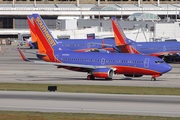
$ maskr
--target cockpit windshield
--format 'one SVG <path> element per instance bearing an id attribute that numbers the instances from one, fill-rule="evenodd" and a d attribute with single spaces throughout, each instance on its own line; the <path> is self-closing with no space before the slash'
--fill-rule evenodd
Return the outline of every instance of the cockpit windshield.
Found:
<path id="1" fill-rule="evenodd" d="M 160 64 L 161 63 L 165 63 L 165 61 L 155 61 L 155 63 Z"/>

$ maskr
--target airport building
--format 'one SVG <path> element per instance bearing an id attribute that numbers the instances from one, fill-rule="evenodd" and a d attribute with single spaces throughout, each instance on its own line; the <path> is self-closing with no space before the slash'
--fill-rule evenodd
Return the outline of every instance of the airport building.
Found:
<path id="1" fill-rule="evenodd" d="M 17 39 L 20 32 L 25 32 L 29 30 L 28 28 L 27 15 L 32 15 L 30 14 L 36 13 L 40 14 L 49 28 L 52 30 L 57 29 L 61 30 L 66 29 L 65 25 L 66 23 L 62 20 L 69 19 L 76 19 L 77 29 L 88 28 L 92 26 L 98 26 L 102 27 L 102 31 L 111 31 L 112 29 L 111 24 L 109 25 L 106 23 L 110 23 L 110 17 L 115 16 L 118 20 L 122 22 L 122 27 L 125 29 L 131 29 L 135 27 L 137 23 L 142 25 L 140 26 L 149 30 L 153 30 L 155 22 L 173 22 L 178 21 L 179 17 L 180 5 L 180 1 L 176 0 L 167 0 L 169 1 L 161 0 L 34 0 L 2 0 L 0 3 L 0 27 L 1 31 L 0 36 L 0 40 L 4 39 L 11 38 Z"/>

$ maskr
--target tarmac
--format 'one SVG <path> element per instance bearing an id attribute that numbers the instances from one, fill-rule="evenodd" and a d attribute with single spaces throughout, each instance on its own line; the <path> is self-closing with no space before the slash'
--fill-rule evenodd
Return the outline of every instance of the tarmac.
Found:
<path id="1" fill-rule="evenodd" d="M 52 112 L 62 112 L 85 113 L 115 114 L 136 115 L 166 116 L 173 117 L 180 117 L 180 96 L 160 95 L 125 95 L 117 94 L 118 95 L 109 94 L 80 93 L 47 92 L 18 91 L 17 91 L 0 91 L 0 110 L 19 111 L 29 111 Z M 70 71 L 65 69 L 57 69 L 57 67 L 52 65 L 47 65 L 37 64 L 30 62 L 26 62 L 22 60 L 20 55 L 17 50 L 17 46 L 1 45 L 0 58 L 0 83 L 29 83 L 52 84 L 61 84 L 96 85 L 101 85 L 124 86 L 132 86 L 155 87 L 173 87 L 180 88 L 180 63 L 174 63 L 169 65 L 173 66 L 171 71 L 157 78 L 157 81 L 151 81 L 151 76 L 145 76 L 138 78 L 128 78 L 122 75 L 115 75 L 112 80 L 97 79 L 95 80 L 86 80 L 87 75 L 86 73 Z M 39 60 L 36 56 L 32 54 L 26 53 L 25 55 L 31 60 Z M 20 46 L 23 50 L 27 50 L 33 52 L 38 51 L 34 49 L 30 50 L 28 47 Z"/>

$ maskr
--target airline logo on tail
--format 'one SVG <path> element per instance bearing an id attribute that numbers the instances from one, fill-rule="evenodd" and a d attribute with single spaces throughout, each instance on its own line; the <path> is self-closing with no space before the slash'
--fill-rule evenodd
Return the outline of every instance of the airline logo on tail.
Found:
<path id="1" fill-rule="evenodd" d="M 114 22 L 121 35 L 124 40 L 126 40 L 127 39 L 124 33 L 117 20 L 116 18 L 114 21 Z"/>
<path id="2" fill-rule="evenodd" d="M 123 53 L 133 53 L 140 54 L 136 49 L 131 46 L 130 45 L 135 42 L 131 40 L 126 37 L 123 31 L 123 30 L 117 20 L 116 17 L 112 17 L 111 20 L 112 18 L 113 31 L 114 29 L 115 42 L 117 46 L 121 51 Z"/>
<path id="3" fill-rule="evenodd" d="M 112 17 L 112 23 L 114 32 L 115 40 L 117 46 L 126 44 L 126 41 L 125 41 L 127 38 L 124 33 L 117 20 L 115 17 Z"/>
<path id="4" fill-rule="evenodd" d="M 51 46 L 57 45 L 56 44 L 54 40 L 50 34 L 49 33 L 49 32 L 46 27 L 43 23 L 41 19 L 39 18 L 41 17 L 37 17 L 35 20 L 43 33 L 46 39 L 47 39 Z"/>
<path id="5" fill-rule="evenodd" d="M 117 46 L 121 51 L 123 53 L 133 53 L 140 54 L 138 51 L 131 46 L 130 46 L 133 42 L 134 44 L 134 42 L 126 37 L 123 31 L 123 30 L 117 20 L 116 17 L 112 17 L 111 20 L 112 18 L 113 31 L 114 29 L 115 42 Z"/>

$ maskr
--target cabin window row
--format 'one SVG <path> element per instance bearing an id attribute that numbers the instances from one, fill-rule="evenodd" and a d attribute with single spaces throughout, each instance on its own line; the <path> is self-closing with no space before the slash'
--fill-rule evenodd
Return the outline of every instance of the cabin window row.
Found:
<path id="1" fill-rule="evenodd" d="M 143 65 L 143 61 L 129 61 L 121 60 L 117 60 L 117 63 L 142 63 Z"/>
<path id="2" fill-rule="evenodd" d="M 150 50 L 157 49 L 172 49 L 171 47 L 167 47 L 163 48 L 164 47 L 161 47 L 157 48 L 137 48 L 140 50 L 149 50 L 152 49 Z M 180 47 L 174 47 L 173 49 L 180 49 Z"/>
<path id="3" fill-rule="evenodd" d="M 69 58 L 61 58 L 61 60 L 75 61 L 89 61 L 102 62 L 114 62 L 114 60 L 106 60 L 92 59 L 83 59 Z M 138 63 L 143 64 L 143 61 L 131 61 L 121 60 L 117 60 L 117 63 Z"/>
<path id="4" fill-rule="evenodd" d="M 165 61 L 155 61 L 155 63 L 159 64 L 160 63 L 165 63 Z"/>
<path id="5" fill-rule="evenodd" d="M 71 44 L 67 45 L 60 45 L 64 47 L 71 46 L 100 46 L 102 45 L 92 44 Z"/>
<path id="6" fill-rule="evenodd" d="M 164 47 L 160 47 L 158 48 L 139 48 L 139 50 L 143 50 L 152 49 L 180 49 L 180 47 L 176 47 L 170 48 L 172 47 L 168 47 L 162 48 Z"/>
<path id="7" fill-rule="evenodd" d="M 61 58 L 61 60 L 65 60 L 74 61 L 89 61 L 102 62 L 114 62 L 114 60 L 106 60 L 92 59 L 83 59 L 69 58 Z"/>

